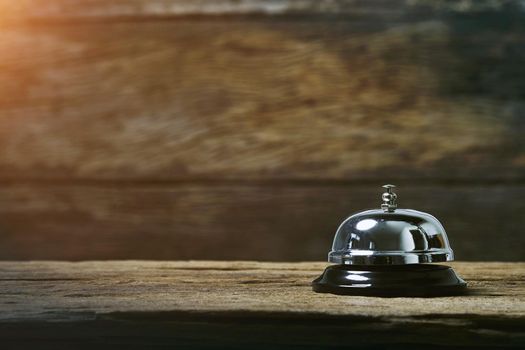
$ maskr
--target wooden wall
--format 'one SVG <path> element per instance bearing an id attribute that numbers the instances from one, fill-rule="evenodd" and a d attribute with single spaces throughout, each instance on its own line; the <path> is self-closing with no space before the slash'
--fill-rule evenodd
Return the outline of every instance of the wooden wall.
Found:
<path id="1" fill-rule="evenodd" d="M 429 1 L 425 0 L 321 1 L 220 0 L 198 1 L 166 0 L 72 1 L 0 0 L 0 259 L 228 259 L 295 260 L 324 259 L 340 220 L 355 211 L 379 206 L 382 183 L 397 183 L 400 206 L 431 212 L 443 221 L 459 260 L 525 260 L 525 136 L 525 10 L 520 1 Z"/>

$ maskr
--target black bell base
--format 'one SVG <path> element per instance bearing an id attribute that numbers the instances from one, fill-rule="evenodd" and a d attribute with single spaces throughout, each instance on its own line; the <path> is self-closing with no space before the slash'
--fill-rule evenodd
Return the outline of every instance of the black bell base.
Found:
<path id="1" fill-rule="evenodd" d="M 460 295 L 466 293 L 466 284 L 454 271 L 451 267 L 442 265 L 418 264 L 409 264 L 407 265 L 333 265 L 326 268 L 322 275 L 312 282 L 313 291 L 321 293 L 329 293 L 343 295 L 368 296 L 391 297 L 430 297 Z"/>

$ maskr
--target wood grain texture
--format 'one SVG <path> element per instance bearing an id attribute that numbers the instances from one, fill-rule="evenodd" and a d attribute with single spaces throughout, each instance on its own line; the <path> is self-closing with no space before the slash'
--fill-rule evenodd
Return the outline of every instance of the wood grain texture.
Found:
<path id="1" fill-rule="evenodd" d="M 462 259 L 524 260 L 522 205 L 525 164 L 525 70 L 525 11 L 520 1 L 371 1 L 167 0 L 70 1 L 0 0 L 0 184 L 0 259 L 61 259 L 128 258 L 187 259 L 191 258 L 288 260 L 323 259 L 337 224 L 348 213 L 376 205 L 376 190 L 366 184 L 403 181 L 419 188 L 407 191 L 407 207 L 429 211 L 444 221 L 457 254 Z"/>
<path id="2" fill-rule="evenodd" d="M 291 1 L 245 0 L 241 1 L 231 0 L 201 0 L 195 1 L 173 0 L 120 0 L 108 2 L 102 1 L 79 1 L 57 0 L 44 2 L 32 0 L 9 1 L 1 0 L 0 4 L 2 11 L 10 18 L 47 18 L 74 17 L 87 18 L 92 17 L 99 18 L 121 16 L 145 16 L 149 15 L 160 16 L 187 15 L 264 14 L 274 15 L 300 13 L 343 13 L 346 6 L 354 10 L 371 8 L 369 4 L 356 2 L 350 4 L 346 1 L 321 1 L 307 0 Z M 375 5 L 387 5 L 389 1 L 375 1 Z M 396 5 L 401 5 L 403 1 L 395 1 Z"/>
<path id="3" fill-rule="evenodd" d="M 0 188 L 0 259 L 64 259 L 71 260 L 94 259 L 250 259 L 282 261 L 313 260 L 325 260 L 338 225 L 351 213 L 379 206 L 381 189 L 375 186 L 293 185 L 225 185 L 203 186 L 198 184 L 167 187 L 163 185 L 117 188 L 110 186 L 69 186 L 56 184 L 46 186 L 22 185 Z M 452 247 L 460 260 L 499 260 L 508 261 L 525 260 L 525 239 L 522 233 L 525 189 L 521 186 L 466 187 L 462 186 L 408 186 L 399 188 L 399 205 L 432 213 L 440 219 L 447 230 Z"/>
<path id="4" fill-rule="evenodd" d="M 203 15 L 251 15 L 255 14 L 276 15 L 291 15 L 322 14 L 350 16 L 361 16 L 366 15 L 378 18 L 398 18 L 413 12 L 423 15 L 442 13 L 476 13 L 490 11 L 502 11 L 510 8 L 516 11 L 524 11 L 518 0 L 488 0 L 466 1 L 426 0 L 371 0 L 367 1 L 351 0 L 235 0 L 115 0 L 110 2 L 101 0 L 78 1 L 64 0 L 41 1 L 37 0 L 20 0 L 16 1 L 0 0 L 0 8 L 4 18 L 17 19 L 30 19 L 91 18 L 110 18 L 126 16 L 155 16 L 159 17 L 174 16 Z"/>
<path id="5" fill-rule="evenodd" d="M 478 19 L 465 15 L 371 21 L 368 17 L 343 22 L 317 16 L 294 20 L 282 16 L 247 20 L 241 18 L 165 21 L 4 25 L 0 37 L 0 178 L 106 179 L 322 179 L 344 179 L 349 180 L 399 178 L 524 180 L 525 164 L 523 82 L 524 30 L 521 12 L 490 11 Z"/>
<path id="6" fill-rule="evenodd" d="M 112 261 L 75 263 L 55 262 L 0 262 L 0 291 L 3 303 L 0 319 L 0 335 L 5 345 L 19 346 L 44 344 L 49 347 L 94 346 L 105 348 L 120 345 L 147 348 L 174 345 L 194 348 L 223 347 L 287 348 L 296 347 L 330 348 L 352 345 L 358 348 L 422 348 L 521 348 L 525 343 L 525 263 L 454 263 L 453 267 L 469 284 L 470 292 L 468 296 L 435 298 L 383 298 L 338 296 L 311 292 L 310 282 L 325 268 L 326 263 L 271 263 L 195 261 L 189 262 Z"/>

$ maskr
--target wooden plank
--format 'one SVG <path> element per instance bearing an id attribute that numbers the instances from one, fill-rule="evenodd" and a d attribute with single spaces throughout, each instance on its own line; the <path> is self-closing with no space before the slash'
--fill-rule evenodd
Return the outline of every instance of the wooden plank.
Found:
<path id="1" fill-rule="evenodd" d="M 433 298 L 383 298 L 338 296 L 311 292 L 310 282 L 324 269 L 325 263 L 274 263 L 195 261 L 191 262 L 110 261 L 77 263 L 55 262 L 0 262 L 0 294 L 3 300 L 3 311 L 0 315 L 0 335 L 5 345 L 15 346 L 44 344 L 60 348 L 81 346 L 103 348 L 127 345 L 134 348 L 175 345 L 193 348 L 223 347 L 241 348 L 250 345 L 255 348 L 330 347 L 352 346 L 360 348 L 427 348 L 522 348 L 525 343 L 525 263 L 454 263 L 453 267 L 469 284 L 470 292 L 468 296 Z"/>
<path id="2" fill-rule="evenodd" d="M 525 173 L 524 114 L 523 94 L 525 78 L 522 67 L 525 37 L 521 12 L 490 11 L 474 19 L 465 15 L 426 18 L 411 17 L 374 22 L 367 17 L 338 22 L 322 16 L 294 20 L 279 18 L 197 20 L 50 24 L 3 24 L 0 39 L 0 178 L 115 179 L 177 180 L 182 179 L 340 179 L 358 181 L 365 179 L 480 179 L 522 181 Z"/>
<path id="3" fill-rule="evenodd" d="M 98 1 L 79 1 L 73 2 L 65 0 L 56 0 L 43 2 L 31 0 L 23 0 L 15 2 L 2 0 L 0 6 L 3 12 L 13 17 L 18 16 L 34 18 L 64 17 L 100 17 L 123 16 L 137 16 L 154 15 L 158 16 L 203 14 L 210 15 L 241 14 L 272 14 L 270 15 L 301 13 L 340 13 L 350 8 L 354 11 L 361 9 L 371 9 L 367 2 L 354 2 L 350 4 L 346 1 L 317 1 L 309 0 L 291 1 L 245 0 L 241 1 L 229 0 L 203 0 L 190 2 L 181 0 L 119 0 L 110 2 Z M 387 1 L 374 1 L 374 5 L 392 8 Z M 400 5 L 405 1 L 395 1 L 395 5 Z M 374 12 L 378 12 L 377 8 Z"/>
<path id="4" fill-rule="evenodd" d="M 43 1 L 35 0 L 20 0 L 16 1 L 0 0 L 0 10 L 4 17 L 14 18 L 52 18 L 57 19 L 67 17 L 72 18 L 100 18 L 130 16 L 177 16 L 200 15 L 250 15 L 255 14 L 284 15 L 324 14 L 361 16 L 366 15 L 396 18 L 411 12 L 417 12 L 421 15 L 440 13 L 474 13 L 512 9 L 516 11 L 524 11 L 518 0 L 449 1 L 418 0 L 414 1 L 398 0 L 371 0 L 367 1 L 345 0 L 245 0 L 202 0 L 196 1 L 174 0 L 116 0 L 109 2 L 101 0 L 80 1 L 60 0 Z"/>
<path id="5" fill-rule="evenodd" d="M 120 187 L 93 185 L 79 186 L 18 184 L 0 188 L 0 259 L 64 259 L 71 260 L 94 259 L 252 259 L 280 261 L 325 260 L 337 227 L 344 218 L 354 212 L 379 207 L 381 189 L 375 186 L 313 185 L 207 185 L 189 184 L 169 187 L 156 185 Z M 496 260 L 513 261 L 525 259 L 525 242 L 520 219 L 524 210 L 525 186 L 412 186 L 400 186 L 398 193 L 400 206 L 429 212 L 442 220 L 458 260 Z"/>

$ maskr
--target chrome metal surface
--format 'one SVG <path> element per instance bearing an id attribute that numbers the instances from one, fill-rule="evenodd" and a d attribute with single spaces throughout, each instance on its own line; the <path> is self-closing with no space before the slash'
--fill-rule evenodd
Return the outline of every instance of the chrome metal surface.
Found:
<path id="1" fill-rule="evenodd" d="M 381 209 L 370 210 L 358 213 L 349 217 L 339 226 L 334 239 L 332 248 L 327 261 L 338 264 L 373 265 L 387 265 L 410 264 L 453 261 L 453 254 L 445 230 L 439 221 L 433 216 L 427 213 L 409 209 L 397 209 L 396 199 L 397 195 L 392 192 L 393 185 L 384 185 L 387 190 L 382 197 L 384 202 Z"/>
<path id="2" fill-rule="evenodd" d="M 383 203 L 380 207 L 386 212 L 394 212 L 397 207 L 397 195 L 393 192 L 393 188 L 397 187 L 394 185 L 388 184 L 386 185 L 381 186 L 386 189 L 386 191 L 382 196 Z"/>

